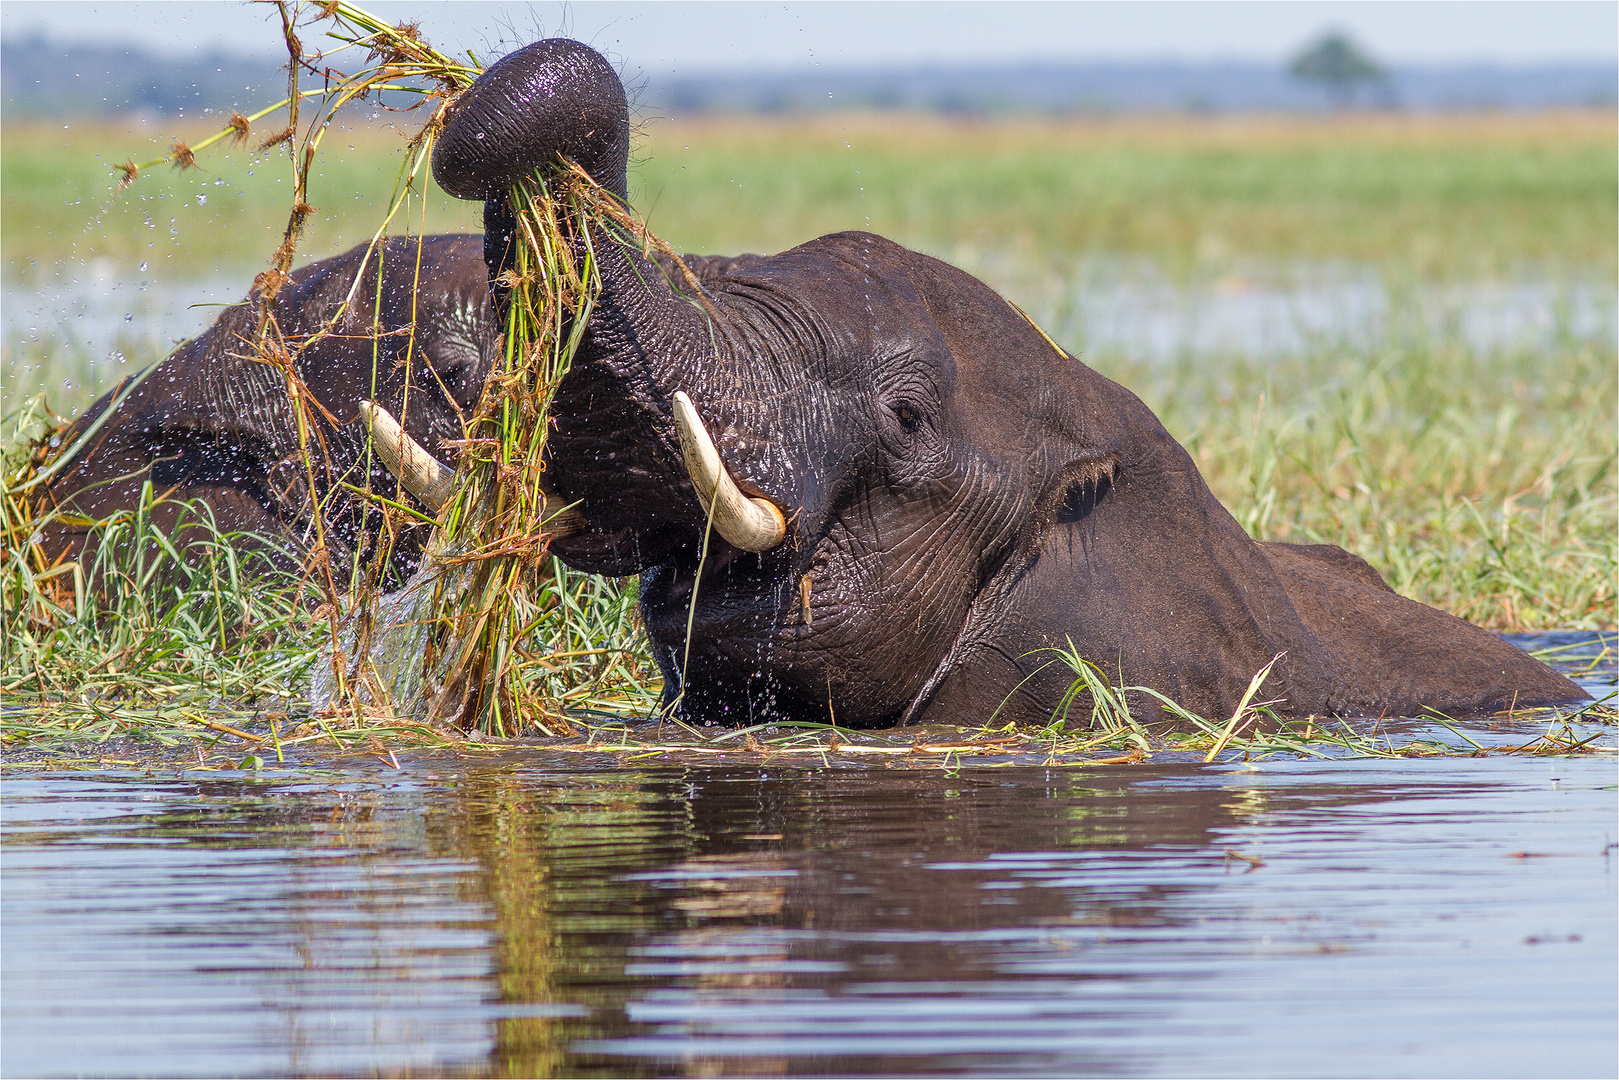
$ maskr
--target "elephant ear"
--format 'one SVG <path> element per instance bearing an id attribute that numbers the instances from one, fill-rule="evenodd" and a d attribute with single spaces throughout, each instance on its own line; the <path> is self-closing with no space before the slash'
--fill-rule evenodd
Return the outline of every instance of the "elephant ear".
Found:
<path id="1" fill-rule="evenodd" d="M 1000 718 L 1045 723 L 1076 675 L 1058 654 L 1071 651 L 1101 668 L 1115 685 L 1147 686 L 1206 716 L 1228 717 L 1256 671 L 1285 653 L 1265 685 L 1265 698 L 1313 699 L 1325 693 L 1310 675 L 1324 669 L 1316 639 L 1302 623 L 1265 555 L 1210 493 L 1184 452 L 1126 467 L 1116 455 L 1084 453 L 1068 461 L 1040 492 L 1024 525 L 1018 549 L 980 594 L 951 654 L 907 719 Z M 1153 718 L 1160 708 L 1149 694 L 1132 695 L 1142 717 Z"/>

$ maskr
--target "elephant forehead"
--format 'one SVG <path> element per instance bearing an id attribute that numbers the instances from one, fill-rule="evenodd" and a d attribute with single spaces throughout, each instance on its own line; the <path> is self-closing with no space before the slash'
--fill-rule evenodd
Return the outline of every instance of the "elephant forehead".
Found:
<path id="1" fill-rule="evenodd" d="M 884 369 L 898 361 L 911 368 L 922 364 L 949 365 L 949 350 L 910 274 L 888 261 L 851 260 L 844 245 L 829 243 L 838 237 L 825 237 L 776 256 L 748 262 L 704 281 L 716 293 L 731 302 L 724 330 L 735 355 L 753 358 L 771 356 L 779 369 L 776 374 L 789 383 L 831 383 L 846 392 L 879 386 Z"/>
<path id="2" fill-rule="evenodd" d="M 834 304 L 848 331 L 866 333 L 861 345 L 874 357 L 905 357 L 911 366 L 929 362 L 938 370 L 940 390 L 954 389 L 978 408 L 1003 408 L 1010 418 L 1026 420 L 1054 405 L 1062 409 L 1063 388 L 1074 381 L 1075 369 L 1088 370 L 1057 348 L 1023 314 L 990 287 L 957 267 L 868 233 L 842 233 L 823 237 L 794 251 L 812 253 L 842 271 L 841 275 L 825 269 L 822 290 Z M 841 277 L 842 288 L 831 286 Z"/>

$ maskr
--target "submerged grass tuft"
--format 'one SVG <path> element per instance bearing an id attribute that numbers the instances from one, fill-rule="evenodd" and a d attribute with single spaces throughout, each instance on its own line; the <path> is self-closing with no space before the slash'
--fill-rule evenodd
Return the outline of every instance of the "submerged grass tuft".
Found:
<path id="1" fill-rule="evenodd" d="M 5 620 L 0 648 L 0 694 L 3 698 L 6 741 L 42 735 L 91 740 L 137 735 L 162 742 L 229 729 L 229 717 L 267 710 L 284 714 L 299 697 L 318 644 L 307 584 L 216 527 L 205 504 L 168 505 L 146 486 L 140 506 L 96 524 L 79 558 L 48 564 L 37 541 L 47 521 L 24 489 L 46 459 L 47 445 L 37 437 L 52 429 L 36 398 L 9 421 L 0 490 L 6 544 L 0 578 Z M 154 513 L 173 523 L 160 528 Z"/>
<path id="2" fill-rule="evenodd" d="M 1045 729 L 1024 735 L 1047 742 L 1054 756 L 1082 755 L 1103 746 L 1129 750 L 1132 761 L 1163 755 L 1197 753 L 1206 765 L 1226 756 L 1243 760 L 1276 756 L 1315 757 L 1406 757 L 1411 756 L 1614 752 L 1613 730 L 1619 725 L 1619 691 L 1582 705 L 1504 711 L 1493 720 L 1493 726 L 1520 729 L 1526 724 L 1544 722 L 1547 730 L 1525 743 L 1477 741 L 1448 716 L 1431 710 L 1416 719 L 1353 721 L 1336 718 L 1280 716 L 1271 707 L 1279 702 L 1260 700 L 1263 686 L 1280 655 L 1255 673 L 1231 717 L 1223 722 L 1204 718 L 1153 688 L 1111 683 L 1103 670 L 1070 646 L 1054 650 L 1051 662 L 1066 666 L 1075 676 Z M 1590 663 L 1592 668 L 1610 656 L 1611 646 L 1604 644 Z M 1089 703 L 1088 723 L 1079 723 L 1074 707 Z M 1148 722 L 1137 714 L 1163 712 Z M 1556 651 L 1548 651 L 1541 659 L 1554 660 Z"/>

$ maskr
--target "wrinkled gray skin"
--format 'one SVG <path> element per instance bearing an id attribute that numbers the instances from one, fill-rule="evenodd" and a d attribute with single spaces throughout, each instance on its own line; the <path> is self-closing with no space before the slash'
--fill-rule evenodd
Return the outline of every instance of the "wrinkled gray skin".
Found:
<path id="1" fill-rule="evenodd" d="M 1257 670 L 1281 655 L 1262 695 L 1292 714 L 1411 714 L 1428 705 L 1455 714 L 1583 699 L 1580 688 L 1487 632 L 1393 593 L 1368 564 L 1336 547 L 1254 543 L 1210 493 L 1192 461 L 1138 398 L 1055 347 L 1008 303 L 966 273 L 867 233 L 835 233 L 773 257 L 691 258 L 712 316 L 669 284 L 673 274 L 604 232 L 593 237 L 605 286 L 576 361 L 555 398 L 548 477 L 564 500 L 578 500 L 590 527 L 553 545 L 572 566 L 609 574 L 640 573 L 644 619 L 676 708 L 691 719 L 743 722 L 777 717 L 874 727 L 904 721 L 1047 720 L 1073 676 L 1049 651 L 1070 644 L 1117 680 L 1153 687 L 1205 716 L 1228 717 Z M 511 177 L 570 158 L 622 198 L 630 133 L 623 89 L 608 63 L 581 43 L 557 40 L 536 43 L 496 63 L 457 104 L 434 158 L 435 177 L 452 195 L 485 200 L 487 274 L 501 270 L 512 226 L 503 193 Z M 705 518 L 682 466 L 670 405 L 676 390 L 692 396 L 737 484 L 788 514 L 787 541 L 762 555 L 742 552 L 714 536 L 698 577 Z M 459 290 L 472 273 L 461 248 L 436 261 L 438 275 Z"/>

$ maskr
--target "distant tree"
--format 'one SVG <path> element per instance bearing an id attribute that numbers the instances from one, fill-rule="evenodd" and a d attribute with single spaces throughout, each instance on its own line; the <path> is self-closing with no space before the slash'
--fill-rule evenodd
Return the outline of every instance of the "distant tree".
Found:
<path id="1" fill-rule="evenodd" d="M 1328 33 L 1298 55 L 1289 66 L 1289 71 L 1295 78 L 1320 85 L 1330 93 L 1338 107 L 1348 106 L 1354 98 L 1357 87 L 1363 84 L 1382 85 L 1387 80 L 1384 68 L 1364 52 L 1345 34 L 1335 31 Z"/>

